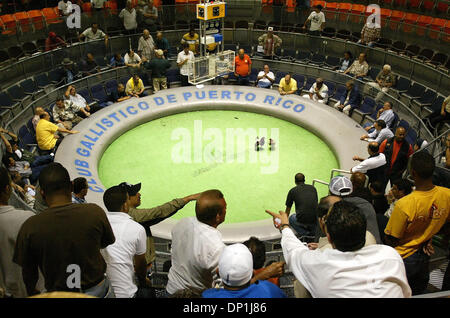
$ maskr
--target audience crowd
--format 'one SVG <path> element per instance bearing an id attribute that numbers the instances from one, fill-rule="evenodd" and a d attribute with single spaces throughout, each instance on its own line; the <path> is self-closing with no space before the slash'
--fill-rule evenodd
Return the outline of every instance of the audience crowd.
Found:
<path id="1" fill-rule="evenodd" d="M 86 200 L 90 185 L 84 177 L 71 180 L 66 168 L 52 159 L 64 136 L 79 133 L 74 127 L 93 113 L 114 103 L 148 95 L 142 77 L 151 72 L 153 92 L 168 88 L 167 72 L 171 65 L 168 56 L 170 47 L 162 32 L 155 33 L 158 13 L 151 0 L 134 8 L 129 0 L 119 14 L 127 33 L 143 32 L 135 52 L 131 47 L 125 55 L 115 54 L 109 62 L 112 67 L 126 66 L 133 69 L 133 76 L 125 84 L 119 83 L 105 104 L 89 104 L 72 85 L 47 109 L 37 107 L 31 121 L 36 134 L 37 153 L 22 149 L 20 139 L 12 132 L 0 127 L 0 136 L 4 150 L 0 173 L 0 288 L 6 297 L 26 297 L 48 292 L 73 292 L 103 298 L 203 297 L 208 298 L 285 298 L 280 281 L 287 271 L 294 275 L 294 294 L 298 298 L 319 297 L 409 297 L 426 292 L 429 280 L 429 261 L 434 252 L 433 236 L 440 233 L 448 243 L 450 218 L 450 189 L 435 184 L 434 179 L 437 169 L 434 158 L 418 144 L 412 145 L 405 140 L 406 130 L 400 126 L 393 131 L 394 114 L 391 102 L 385 102 L 377 113 L 375 122 L 364 126 L 367 133 L 359 138 L 368 142 L 367 157 L 353 156 L 359 163 L 350 169 L 351 177 L 339 176 L 330 179 L 328 196 L 319 198 L 315 187 L 306 183 L 302 172 L 294 176 L 295 186 L 287 193 L 284 212 L 265 211 L 273 217 L 275 227 L 280 230 L 283 260 L 266 262 L 265 244 L 254 236 L 242 243 L 226 245 L 218 228 L 226 219 L 227 205 L 223 192 L 215 189 L 180 197 L 157 207 L 140 209 L 142 184 L 121 183 L 107 189 L 102 197 L 106 210 Z M 195 216 L 182 219 L 172 228 L 171 257 L 167 286 L 158 295 L 150 277 L 157 257 L 150 227 L 172 216 L 195 200 Z M 202 49 L 198 34 L 192 29 L 181 38 L 182 49 L 176 59 L 182 86 L 189 86 L 190 63 Z M 257 75 L 254 86 L 271 89 L 276 84 L 281 95 L 300 94 L 296 80 L 289 72 L 277 82 L 268 64 Z M 63 59 L 61 75 L 69 83 L 81 77 L 97 73 L 100 69 L 92 53 L 87 53 L 80 68 L 68 58 Z M 366 77 L 369 69 L 364 52 L 354 61 L 350 52 L 346 52 L 337 71 L 359 79 Z M 362 97 L 354 80 L 348 80 L 345 92 L 333 106 L 348 115 L 360 105 Z M 234 59 L 237 85 L 250 85 L 252 58 L 241 48 Z M 376 102 L 380 101 L 396 82 L 389 65 L 385 65 L 371 85 L 377 92 Z M 284 42 L 269 28 L 267 33 L 258 38 L 258 50 L 271 59 Z M 325 17 L 319 4 L 307 19 L 304 26 L 312 36 L 319 36 L 325 25 Z M 324 104 L 328 104 L 329 88 L 321 77 L 302 96 Z M 379 26 L 369 21 L 362 28 L 360 44 L 373 46 L 380 36 Z M 94 23 L 79 35 L 79 39 L 88 41 L 103 39 L 108 44 L 108 36 Z M 8 204 L 14 192 L 35 210 L 25 211 Z M 449 114 L 447 97 L 440 113 L 430 115 L 428 124 L 433 126 Z M 67 44 L 51 31 L 46 41 L 46 51 Z M 450 169 L 450 133 L 446 138 L 445 167 Z M 62 0 L 58 7 L 62 15 L 68 15 L 71 2 Z M 448 267 L 441 290 L 450 290 L 450 277 Z M 72 273 L 80 275 L 72 282 L 67 278 Z M 208 45 L 206 50 L 213 52 L 217 45 Z M 289 214 L 295 203 L 295 213 Z"/>

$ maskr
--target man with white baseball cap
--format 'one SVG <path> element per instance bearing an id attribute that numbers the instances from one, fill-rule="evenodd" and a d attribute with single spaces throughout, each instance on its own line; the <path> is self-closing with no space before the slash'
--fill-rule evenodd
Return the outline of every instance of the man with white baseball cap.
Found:
<path id="1" fill-rule="evenodd" d="M 375 238 L 377 244 L 382 244 L 379 232 L 378 225 L 376 217 L 376 213 L 371 203 L 364 199 L 356 196 L 351 196 L 353 191 L 353 187 L 352 183 L 348 177 L 342 176 L 336 176 L 330 181 L 329 186 L 329 193 L 342 198 L 344 201 L 349 202 L 357 206 L 360 211 L 364 214 L 367 220 L 367 231 L 371 233 Z"/>
<path id="2" fill-rule="evenodd" d="M 251 280 L 253 275 L 253 258 L 249 249 L 241 243 L 237 243 L 224 248 L 220 257 L 218 267 L 219 275 L 225 288 L 216 289 L 214 288 L 203 291 L 202 296 L 205 298 L 285 298 L 286 296 L 280 288 L 271 282 L 263 280 L 251 284 Z"/>
<path id="3" fill-rule="evenodd" d="M 282 42 L 281 38 L 278 36 L 273 34 L 273 27 L 268 27 L 267 31 L 269 31 L 267 33 L 262 35 L 258 38 L 258 42 L 259 46 L 263 52 L 264 56 L 268 58 L 272 58 L 275 54 L 275 50 L 281 46 Z"/>

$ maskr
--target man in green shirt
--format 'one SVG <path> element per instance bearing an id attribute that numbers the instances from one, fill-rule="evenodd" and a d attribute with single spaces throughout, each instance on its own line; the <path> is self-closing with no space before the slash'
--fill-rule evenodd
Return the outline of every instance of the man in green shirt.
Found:
<path id="1" fill-rule="evenodd" d="M 140 183 L 134 185 L 124 182 L 119 185 L 120 186 L 126 187 L 129 197 L 129 202 L 130 208 L 128 214 L 137 222 L 144 226 L 147 234 L 147 244 L 146 259 L 149 268 L 155 259 L 155 250 L 153 238 L 149 226 L 157 224 L 162 221 L 171 216 L 184 207 L 188 203 L 191 201 L 197 200 L 201 193 L 189 195 L 183 198 L 178 198 L 158 206 L 151 208 L 138 208 L 141 204 L 141 196 L 140 192 L 141 187 L 141 183 Z"/>
<path id="2" fill-rule="evenodd" d="M 168 57 L 170 45 L 167 39 L 163 37 L 163 33 L 160 31 L 158 31 L 156 35 L 155 44 L 155 49 L 159 49 L 163 51 L 164 56 L 167 60 Z"/>
<path id="3" fill-rule="evenodd" d="M 167 70 L 171 67 L 171 63 L 164 58 L 163 50 L 159 49 L 155 51 L 155 58 L 150 61 L 145 60 L 144 67 L 149 70 L 151 70 L 152 74 L 153 85 L 154 93 L 162 89 L 167 89 L 167 79 L 166 74 Z"/>

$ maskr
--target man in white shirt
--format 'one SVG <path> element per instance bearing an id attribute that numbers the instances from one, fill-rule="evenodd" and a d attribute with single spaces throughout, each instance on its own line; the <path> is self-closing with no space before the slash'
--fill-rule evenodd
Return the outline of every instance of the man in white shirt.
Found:
<path id="1" fill-rule="evenodd" d="M 303 28 L 306 29 L 306 26 L 309 21 L 310 25 L 308 33 L 315 36 L 320 36 L 320 33 L 323 29 L 326 21 L 325 20 L 325 16 L 323 12 L 322 11 L 323 7 L 321 5 L 317 5 L 311 13 L 305 22 Z"/>
<path id="2" fill-rule="evenodd" d="M 180 52 L 177 57 L 177 64 L 180 69 L 180 77 L 182 86 L 189 86 L 188 80 L 188 76 L 192 73 L 192 71 L 189 66 L 188 62 L 195 59 L 194 54 L 193 52 L 189 50 L 189 44 L 184 42 L 183 47 L 183 51 Z"/>
<path id="3" fill-rule="evenodd" d="M 81 43 L 85 39 L 88 41 L 103 39 L 105 40 L 105 47 L 108 43 L 108 35 L 98 28 L 98 23 L 93 22 L 95 23 L 92 23 L 91 27 L 86 29 L 84 32 L 79 35 L 79 39 Z"/>
<path id="4" fill-rule="evenodd" d="M 275 226 L 281 230 L 282 236 L 281 242 L 284 259 L 296 278 L 310 293 L 312 297 L 331 298 L 402 298 L 411 296 L 411 290 L 407 282 L 405 267 L 399 254 L 391 247 L 379 244 L 365 246 L 366 234 L 366 220 L 364 216 L 354 204 L 342 200 L 333 204 L 325 218 L 325 230 L 327 238 L 333 248 L 323 250 L 317 249 L 311 250 L 298 239 L 290 228 L 287 214 L 281 210 L 279 214 L 267 211 L 273 217 Z M 274 219 L 279 218 L 282 222 L 278 226 Z"/>
<path id="5" fill-rule="evenodd" d="M 71 14 L 73 9 L 73 7 L 71 1 L 65 0 L 61 0 L 58 4 L 58 9 L 59 13 L 63 16 L 67 16 Z"/>
<path id="6" fill-rule="evenodd" d="M 392 109 L 392 105 L 390 102 L 386 102 L 382 105 L 384 106 L 378 110 L 377 115 L 377 119 L 382 120 L 386 123 L 386 128 L 391 128 L 393 122 L 395 118 L 395 115 Z M 364 127 L 366 131 L 370 132 L 375 128 L 374 125 L 366 124 Z"/>
<path id="7" fill-rule="evenodd" d="M 196 217 L 191 217 L 180 220 L 172 230 L 172 253 L 171 251 L 172 264 L 168 276 L 168 282 L 166 288 L 167 292 L 172 295 L 179 291 L 190 289 L 198 294 L 205 289 L 212 288 L 215 275 L 221 253 L 225 246 L 222 240 L 222 234 L 216 229 L 220 224 L 224 222 L 226 213 L 226 202 L 222 193 L 218 190 L 209 190 L 202 193 L 196 203 Z"/>
<path id="8" fill-rule="evenodd" d="M 154 56 L 155 50 L 155 46 L 153 38 L 150 34 L 149 30 L 145 29 L 144 28 L 143 34 L 140 38 L 138 42 L 138 53 L 141 57 L 147 59 L 145 60 L 150 61 Z"/>
<path id="9" fill-rule="evenodd" d="M 271 88 L 275 80 L 275 76 L 273 72 L 271 71 L 270 70 L 268 65 L 266 64 L 265 63 L 263 71 L 261 71 L 258 73 L 257 80 L 257 87 L 264 88 Z"/>
<path id="10" fill-rule="evenodd" d="M 137 27 L 137 17 L 136 10 L 132 7 L 132 3 L 131 0 L 128 0 L 126 4 L 126 8 L 122 9 L 119 15 L 119 18 L 121 18 L 125 29 L 129 34 L 134 33 Z"/>
<path id="11" fill-rule="evenodd" d="M 320 103 L 326 104 L 328 101 L 328 86 L 323 83 L 323 79 L 321 78 L 317 78 L 316 83 L 313 84 L 310 89 L 308 94 L 303 95 L 302 97 L 307 98 L 309 98 Z"/>
<path id="12" fill-rule="evenodd" d="M 142 61 L 138 54 L 137 54 L 132 50 L 134 49 L 130 49 L 128 53 L 124 56 L 124 61 L 126 66 L 135 68 L 139 68 L 141 66 L 142 62 Z"/>
<path id="13" fill-rule="evenodd" d="M 129 197 L 126 188 L 122 186 L 115 186 L 106 190 L 103 196 L 104 204 L 108 211 L 106 214 L 114 234 L 115 240 L 114 244 L 107 246 L 101 253 L 107 265 L 106 273 L 109 278 L 115 294 L 117 298 L 134 298 L 138 296 L 138 286 L 143 288 L 150 286 L 150 282 L 146 276 L 147 270 L 147 265 L 145 257 L 146 247 L 146 233 L 144 227 L 135 221 L 128 215 L 129 207 Z M 136 277 L 138 283 L 136 284 Z"/>
<path id="14" fill-rule="evenodd" d="M 369 142 L 374 141 L 380 144 L 386 139 L 390 139 L 390 138 L 394 137 L 394 135 L 390 129 L 386 127 L 386 122 L 385 124 L 384 120 L 378 119 L 380 120 L 375 121 L 374 126 L 375 130 L 368 134 L 363 135 L 360 139 L 362 140 L 369 141 Z"/>
<path id="15" fill-rule="evenodd" d="M 368 145 L 368 150 L 369 158 L 365 159 L 358 156 L 354 156 L 353 159 L 355 161 L 360 161 L 360 164 L 350 169 L 350 173 L 360 172 L 366 174 L 369 178 L 369 182 L 372 183 L 376 181 L 384 182 L 384 174 L 387 162 L 384 154 L 379 152 L 379 143 L 371 141 Z"/>
<path id="16" fill-rule="evenodd" d="M 172 264 L 168 276 L 168 282 L 166 288 L 167 293 L 170 295 L 188 290 L 194 294 L 200 296 L 202 291 L 213 287 L 214 280 L 218 278 L 217 272 L 220 256 L 225 246 L 222 240 L 222 236 L 217 227 L 224 222 L 225 218 L 227 205 L 222 193 L 218 190 L 209 190 L 200 194 L 195 206 L 196 217 L 185 218 L 179 221 L 172 230 L 172 247 L 171 256 Z M 284 268 L 284 262 L 278 262 L 272 264 L 263 271 L 253 277 L 251 283 L 273 277 L 282 276 Z"/>

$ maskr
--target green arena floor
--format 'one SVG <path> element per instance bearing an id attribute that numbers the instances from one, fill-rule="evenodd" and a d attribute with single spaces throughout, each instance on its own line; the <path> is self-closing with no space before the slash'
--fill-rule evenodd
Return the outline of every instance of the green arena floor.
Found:
<path id="1" fill-rule="evenodd" d="M 141 198 L 143 208 L 156 206 L 173 199 L 210 189 L 218 189 L 222 191 L 227 203 L 226 223 L 248 222 L 265 219 L 269 217 L 263 210 L 268 209 L 276 211 L 285 208 L 285 201 L 288 190 L 294 186 L 294 175 L 298 172 L 304 173 L 308 184 L 314 179 L 328 180 L 331 168 L 339 168 L 337 160 L 325 142 L 310 132 L 296 125 L 270 116 L 238 111 L 199 111 L 174 115 L 155 120 L 139 126 L 127 132 L 114 141 L 103 154 L 98 167 L 100 179 L 105 187 L 116 185 L 124 181 L 131 183 L 142 183 Z M 260 152 L 255 151 L 256 137 L 252 136 L 252 131 L 259 137 L 272 138 L 276 141 L 274 150 L 270 152 L 266 144 Z M 191 203 L 172 217 L 176 219 L 195 215 L 195 204 Z M 317 185 L 319 198 L 327 194 L 327 186 Z M 239 128 L 248 132 L 240 140 L 231 132 L 239 132 Z"/>

